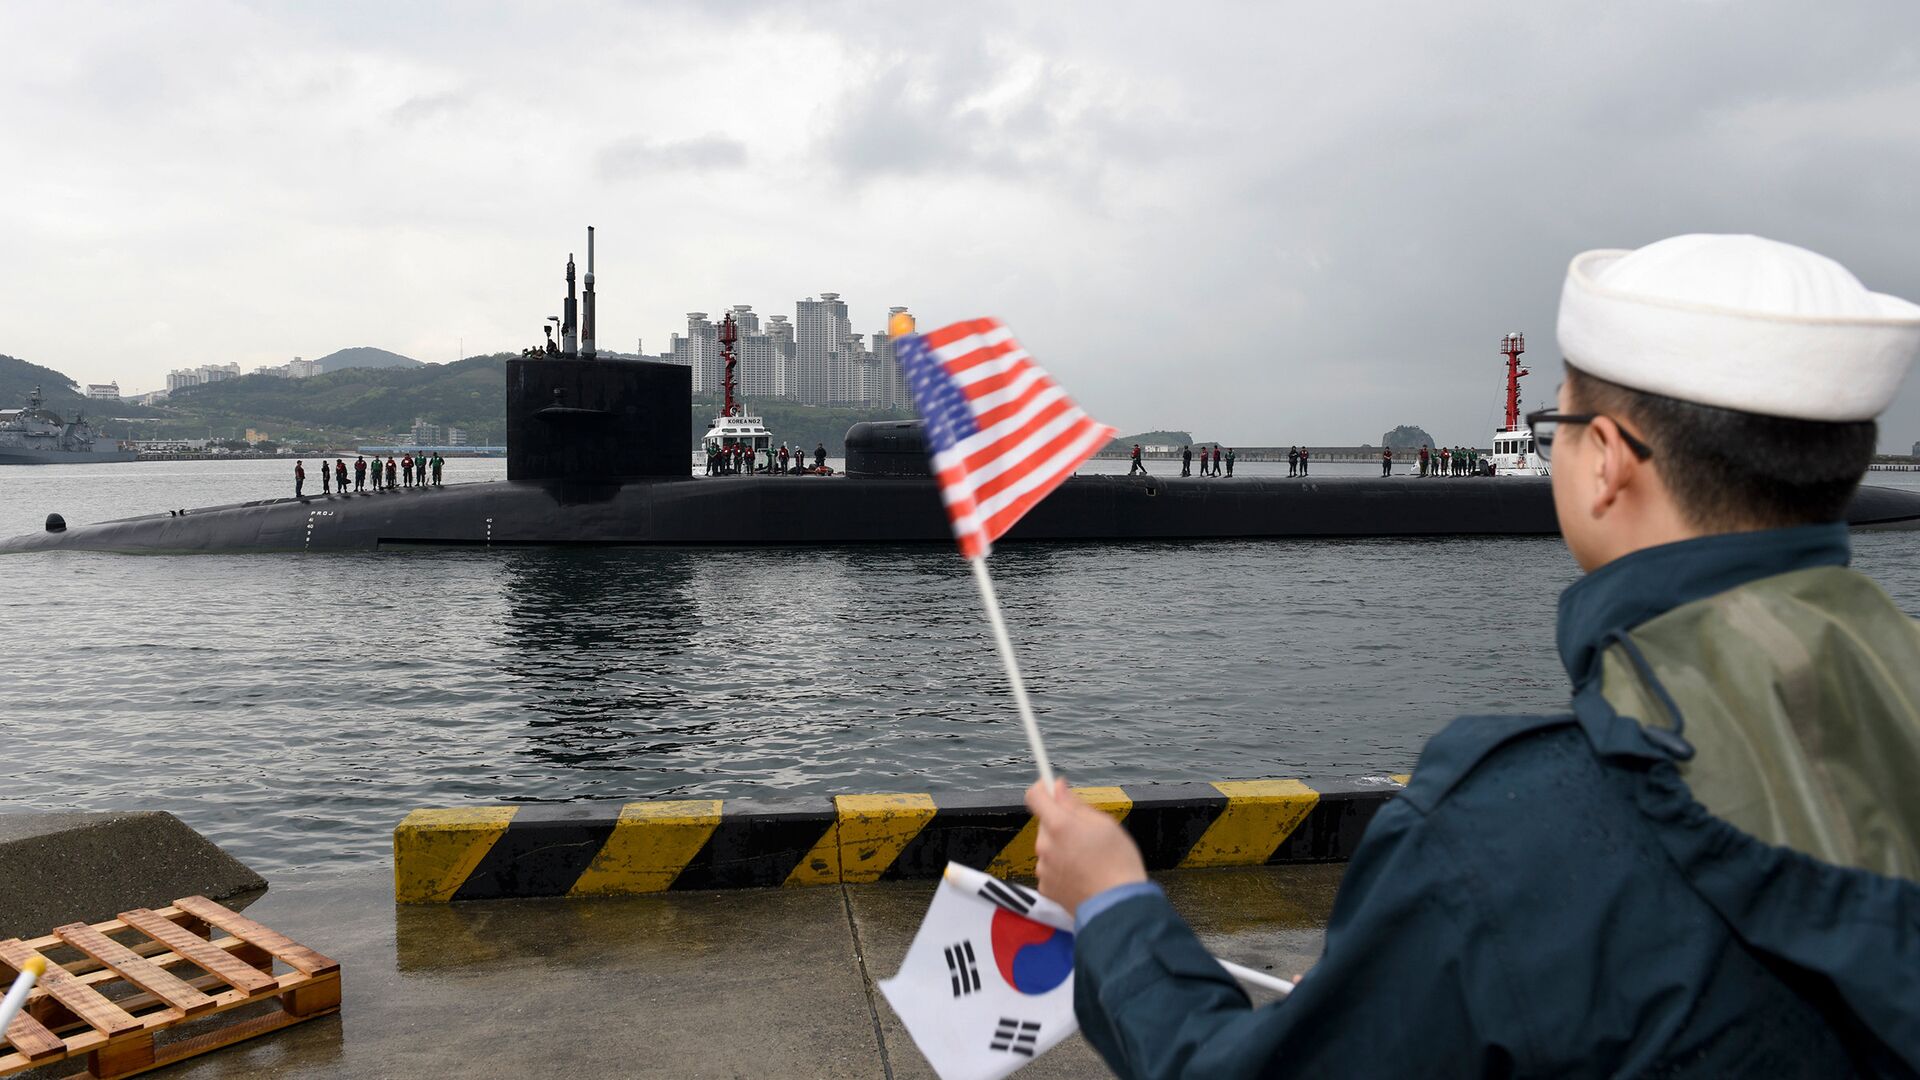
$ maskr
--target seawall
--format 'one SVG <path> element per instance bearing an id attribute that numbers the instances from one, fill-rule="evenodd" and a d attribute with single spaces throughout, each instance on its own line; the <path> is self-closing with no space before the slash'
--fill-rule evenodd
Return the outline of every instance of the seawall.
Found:
<path id="1" fill-rule="evenodd" d="M 395 898 L 405 904 L 520 897 L 621 895 L 684 890 L 848 884 L 937 877 L 951 860 L 1001 876 L 1030 877 L 1034 870 L 1034 823 L 1016 789 L 981 793 L 889 793 L 760 800 L 649 800 L 415 810 L 394 832 Z M 1344 861 L 1350 857 L 1372 815 L 1402 787 L 1406 776 L 1334 781 L 1275 779 L 1076 788 L 1079 798 L 1116 817 L 1140 846 L 1150 870 Z"/>

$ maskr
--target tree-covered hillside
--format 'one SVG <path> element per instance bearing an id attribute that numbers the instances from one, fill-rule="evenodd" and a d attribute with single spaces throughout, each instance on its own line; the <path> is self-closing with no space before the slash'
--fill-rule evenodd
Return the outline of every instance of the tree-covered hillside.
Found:
<path id="1" fill-rule="evenodd" d="M 118 417 L 148 417 L 161 415 L 161 411 L 117 401 L 91 401 L 86 399 L 75 381 L 62 372 L 6 355 L 0 355 L 0 411 L 25 407 L 35 386 L 41 389 L 45 406 L 60 414 L 64 419 L 71 420 L 83 412 L 95 429 L 113 438 L 127 437 L 131 425 L 112 419 Z"/>
<path id="2" fill-rule="evenodd" d="M 424 362 L 386 350 L 368 346 L 340 349 L 314 361 L 319 372 L 331 373 L 352 368 L 382 369 L 391 368 L 410 368 L 423 366 Z"/>
<path id="3" fill-rule="evenodd" d="M 63 373 L 10 356 L 0 354 L 0 409 L 15 409 L 24 407 L 35 386 L 41 389 L 47 405 L 63 415 L 69 415 L 84 403 L 84 398 L 76 383 Z"/>
<path id="4" fill-rule="evenodd" d="M 170 410 L 188 422 L 181 435 L 210 427 L 218 434 L 248 427 L 263 430 L 282 442 L 355 440 L 409 430 L 416 417 L 465 429 L 470 443 L 499 445 L 505 440 L 504 354 L 472 357 L 449 364 L 376 369 L 356 367 L 302 380 L 257 374 L 176 391 L 168 401 Z"/>

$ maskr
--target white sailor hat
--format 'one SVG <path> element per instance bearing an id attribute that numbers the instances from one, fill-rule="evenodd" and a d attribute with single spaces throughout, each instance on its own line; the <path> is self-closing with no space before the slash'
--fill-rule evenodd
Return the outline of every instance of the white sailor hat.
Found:
<path id="1" fill-rule="evenodd" d="M 1839 263 L 1801 248 L 1755 236 L 1690 234 L 1666 239 L 1636 250 L 1595 250 L 1576 255 L 1569 268 L 1558 314 L 1558 340 L 1566 360 L 1583 372 L 1634 389 L 1686 401 L 1765 415 L 1833 422 L 1873 419 L 1888 405 L 1920 348 L 1920 304 L 1869 291 Z"/>

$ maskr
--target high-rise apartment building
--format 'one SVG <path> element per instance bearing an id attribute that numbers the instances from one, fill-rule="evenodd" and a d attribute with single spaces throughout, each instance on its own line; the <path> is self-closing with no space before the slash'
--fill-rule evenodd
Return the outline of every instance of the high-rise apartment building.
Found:
<path id="1" fill-rule="evenodd" d="M 844 346 L 850 335 L 847 307 L 836 292 L 821 293 L 820 299 L 808 298 L 796 302 L 796 379 L 790 382 L 791 395 L 803 403 L 822 404 L 845 401 L 850 377 L 850 364 Z"/>
<path id="2" fill-rule="evenodd" d="M 773 396 L 786 398 L 795 396 L 793 374 L 795 355 L 794 327 L 784 315 L 770 315 L 766 332 L 774 350 Z"/>
<path id="3" fill-rule="evenodd" d="M 736 392 L 746 398 L 778 397 L 810 404 L 850 404 L 890 408 L 907 407 L 911 402 L 887 331 L 873 333 L 870 347 L 866 336 L 852 333 L 847 306 L 838 293 L 829 292 L 797 301 L 794 320 L 782 315 L 761 316 L 748 303 L 730 306 L 738 330 Z M 653 359 L 691 367 L 694 391 L 719 394 L 724 375 L 717 337 L 718 326 L 703 312 L 691 312 L 686 335 L 672 334 L 672 348 Z M 906 311 L 904 307 L 892 307 L 888 316 Z"/>
<path id="4" fill-rule="evenodd" d="M 672 334 L 670 350 L 656 358 L 662 361 L 690 367 L 692 371 L 692 390 L 697 393 L 718 392 L 721 376 L 716 326 L 708 319 L 706 312 L 688 312 L 687 335 Z"/>

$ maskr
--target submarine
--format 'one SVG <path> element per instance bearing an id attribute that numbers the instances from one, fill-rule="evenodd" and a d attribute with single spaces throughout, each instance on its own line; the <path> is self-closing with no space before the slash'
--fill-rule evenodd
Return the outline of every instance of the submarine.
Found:
<path id="1" fill-rule="evenodd" d="M 71 526 L 54 512 L 41 532 L 0 541 L 0 553 L 63 550 L 150 553 L 374 551 L 418 546 L 703 545 L 729 546 L 952 543 L 952 534 L 938 489 L 928 469 L 924 430 L 919 421 L 859 422 L 848 431 L 844 475 L 743 474 L 715 477 L 692 476 L 691 369 L 673 363 L 597 357 L 593 342 L 594 281 L 591 229 L 583 317 L 577 339 L 572 258 L 560 338 L 509 361 L 506 368 L 508 478 L 504 481 L 274 499 Z M 1185 541 L 1218 539 L 1550 535 L 1559 532 L 1547 476 L 1470 477 L 1429 483 L 1358 476 L 1315 478 L 1241 477 L 1229 481 L 1150 476 L 1080 475 L 1067 479 L 1024 517 L 999 543 Z M 1920 493 L 1862 486 L 1851 501 L 1847 521 L 1858 528 L 1920 529 Z"/>

